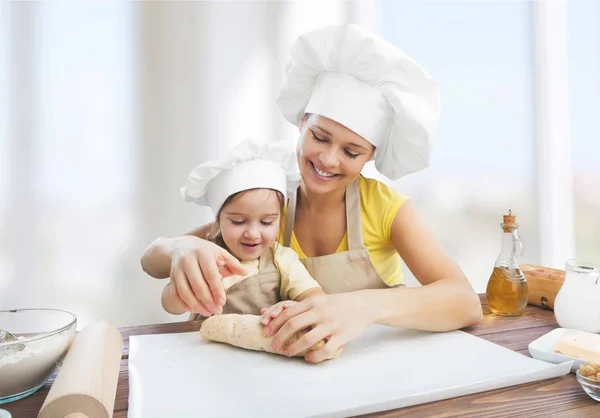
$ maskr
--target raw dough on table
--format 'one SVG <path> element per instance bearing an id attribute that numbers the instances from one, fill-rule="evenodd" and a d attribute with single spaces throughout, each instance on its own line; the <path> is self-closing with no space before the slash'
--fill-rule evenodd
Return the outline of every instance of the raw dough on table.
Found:
<path id="1" fill-rule="evenodd" d="M 272 349 L 273 336 L 266 337 L 263 333 L 264 327 L 260 322 L 261 316 L 257 315 L 241 314 L 222 314 L 209 317 L 203 321 L 200 330 L 201 337 L 208 340 L 224 343 L 238 347 L 251 350 L 260 351 L 283 355 L 283 354 Z M 308 352 L 317 350 L 325 345 L 325 340 L 321 340 L 308 349 L 301 352 L 296 355 L 298 357 L 304 357 Z M 286 342 L 286 346 L 290 345 L 306 334 L 310 330 L 306 329 L 297 332 Z M 329 360 L 338 357 L 342 350 L 340 347 Z"/>

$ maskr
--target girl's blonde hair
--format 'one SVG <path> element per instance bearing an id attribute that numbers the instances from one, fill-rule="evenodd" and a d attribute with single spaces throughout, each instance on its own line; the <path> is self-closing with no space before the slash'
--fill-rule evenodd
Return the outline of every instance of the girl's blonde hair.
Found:
<path id="1" fill-rule="evenodd" d="M 220 226 L 220 217 L 223 210 L 230 203 L 238 199 L 246 193 L 252 190 L 258 190 L 256 189 L 249 189 L 233 194 L 227 198 L 221 207 L 211 228 L 207 234 L 206 239 L 229 251 L 230 251 L 223 239 Z M 266 189 L 276 193 L 278 199 L 280 212 L 279 227 L 279 232 L 285 227 L 284 215 L 284 209 L 285 203 L 283 194 L 279 191 L 271 189 Z"/>

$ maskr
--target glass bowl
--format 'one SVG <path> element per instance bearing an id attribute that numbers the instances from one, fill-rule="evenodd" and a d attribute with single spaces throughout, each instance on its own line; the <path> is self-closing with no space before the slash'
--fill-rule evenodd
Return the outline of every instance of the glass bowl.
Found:
<path id="1" fill-rule="evenodd" d="M 593 379 L 588 378 L 580 374 L 580 370 L 577 370 L 576 375 L 577 382 L 578 382 L 586 393 L 593 399 L 600 402 L 600 381 Z"/>
<path id="2" fill-rule="evenodd" d="M 29 396 L 38 390 L 54 372 L 61 363 L 70 347 L 76 331 L 77 319 L 76 315 L 67 311 L 55 309 L 37 308 L 33 309 L 0 310 L 0 330 L 7 331 L 17 337 L 17 341 L 0 343 L 0 404 L 11 402 Z"/>

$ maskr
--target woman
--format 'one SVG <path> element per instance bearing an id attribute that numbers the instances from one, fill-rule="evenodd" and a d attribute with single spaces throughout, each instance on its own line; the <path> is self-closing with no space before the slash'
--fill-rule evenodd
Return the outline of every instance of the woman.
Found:
<path id="1" fill-rule="evenodd" d="M 440 108 L 437 85 L 421 67 L 396 47 L 352 24 L 317 29 L 300 36 L 293 45 L 283 85 L 277 102 L 285 118 L 299 127 L 298 162 L 303 178 L 297 193 L 288 203 L 285 233 L 279 240 L 296 251 L 311 274 L 328 294 L 307 299 L 286 309 L 265 327 L 265 334 L 274 336 L 274 348 L 279 351 L 291 334 L 310 325 L 314 329 L 286 349 L 285 354 L 294 355 L 326 337 L 327 345 L 307 357 L 308 361 L 319 362 L 362 333 L 371 324 L 435 331 L 454 330 L 475 324 L 482 319 L 480 300 L 461 270 L 422 223 L 410 201 L 375 180 L 367 179 L 359 175 L 365 164 L 373 158 L 379 172 L 393 180 L 427 167 Z M 151 244 L 142 258 L 143 269 L 153 277 L 171 277 L 181 298 L 191 309 L 204 315 L 221 312 L 225 297 L 220 281 L 225 274 L 239 273 L 241 266 L 230 254 L 203 239 L 210 224 L 181 237 L 160 238 Z M 402 287 L 401 258 L 423 286 L 412 288 Z"/>

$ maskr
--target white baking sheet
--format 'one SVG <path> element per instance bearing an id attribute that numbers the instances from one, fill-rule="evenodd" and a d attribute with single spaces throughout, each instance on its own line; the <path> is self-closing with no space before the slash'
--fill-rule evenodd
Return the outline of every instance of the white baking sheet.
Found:
<path id="1" fill-rule="evenodd" d="M 198 332 L 189 333 L 130 336 L 129 373 L 129 418 L 202 417 L 275 417 L 279 418 L 346 417 L 419 404 L 569 374 L 571 363 L 554 364 L 534 359 L 463 332 L 433 333 L 395 329 L 383 326 L 372 326 L 361 338 L 350 343 L 339 358 L 319 364 L 309 364 L 299 359 L 246 350 L 218 343 L 202 341 Z"/>

